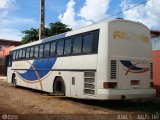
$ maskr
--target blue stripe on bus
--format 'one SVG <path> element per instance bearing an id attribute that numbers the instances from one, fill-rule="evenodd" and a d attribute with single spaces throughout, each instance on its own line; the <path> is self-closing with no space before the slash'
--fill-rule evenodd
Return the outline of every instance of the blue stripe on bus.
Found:
<path id="1" fill-rule="evenodd" d="M 136 66 L 131 63 L 131 61 L 120 60 L 121 63 L 127 68 L 133 70 L 138 70 L 136 71 L 140 70 L 143 70 L 145 68 L 141 68 Z"/>
<path id="2" fill-rule="evenodd" d="M 40 59 L 34 60 L 34 61 L 31 67 L 24 73 L 19 73 L 20 76 L 24 79 L 30 81 L 34 81 L 38 80 L 37 76 L 35 72 L 32 68 L 33 65 L 37 71 L 40 78 L 42 78 L 48 74 L 54 65 L 56 61 L 56 58 L 50 58 L 48 59 Z M 38 69 L 46 69 L 44 70 L 39 70 L 38 72 Z"/>

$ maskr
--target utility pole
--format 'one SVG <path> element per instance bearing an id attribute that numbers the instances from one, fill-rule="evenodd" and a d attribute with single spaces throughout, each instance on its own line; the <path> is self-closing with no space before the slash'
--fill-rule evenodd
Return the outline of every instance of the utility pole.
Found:
<path id="1" fill-rule="evenodd" d="M 43 39 L 45 36 L 45 0 L 40 0 L 40 22 L 39 35 L 39 40 Z"/>

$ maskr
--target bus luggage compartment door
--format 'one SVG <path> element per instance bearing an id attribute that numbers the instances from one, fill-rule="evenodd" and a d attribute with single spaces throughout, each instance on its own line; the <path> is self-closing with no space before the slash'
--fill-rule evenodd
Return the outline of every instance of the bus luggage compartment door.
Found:
<path id="1" fill-rule="evenodd" d="M 137 62 L 129 60 L 120 60 L 118 65 L 119 69 L 118 85 L 118 89 L 128 89 L 149 88 L 150 86 L 150 73 L 149 71 L 150 63 L 144 62 Z"/>

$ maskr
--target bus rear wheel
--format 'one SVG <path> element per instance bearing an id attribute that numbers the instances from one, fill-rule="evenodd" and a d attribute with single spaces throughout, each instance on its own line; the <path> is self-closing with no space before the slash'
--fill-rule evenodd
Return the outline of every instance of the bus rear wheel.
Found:
<path id="1" fill-rule="evenodd" d="M 12 85 L 15 87 L 17 87 L 17 82 L 16 75 L 14 73 L 12 76 Z"/>
<path id="2" fill-rule="evenodd" d="M 61 77 L 57 77 L 54 82 L 53 87 L 53 94 L 56 96 L 65 96 L 65 87 L 63 79 Z"/>

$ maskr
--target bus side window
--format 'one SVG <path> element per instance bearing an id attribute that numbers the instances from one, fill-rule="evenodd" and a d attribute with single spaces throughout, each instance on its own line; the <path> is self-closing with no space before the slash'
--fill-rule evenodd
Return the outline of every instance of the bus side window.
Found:
<path id="1" fill-rule="evenodd" d="M 44 44 L 41 44 L 39 50 L 39 57 L 42 58 L 43 56 Z"/>
<path id="2" fill-rule="evenodd" d="M 39 52 L 38 54 L 39 50 L 39 45 L 36 45 L 34 49 L 34 57 L 36 58 L 40 57 L 38 56 Z"/>
<path id="3" fill-rule="evenodd" d="M 23 53 L 22 58 L 25 58 L 26 54 L 26 49 L 25 47 L 22 51 L 22 55 Z"/>
<path id="4" fill-rule="evenodd" d="M 76 36 L 75 38 L 74 36 L 73 47 L 73 54 L 77 54 L 81 53 L 82 43 L 82 36 Z"/>
<path id="5" fill-rule="evenodd" d="M 19 55 L 19 51 L 17 49 L 16 54 L 16 60 L 17 60 Z"/>
<path id="6" fill-rule="evenodd" d="M 64 40 L 59 40 L 57 44 L 57 56 L 59 56 L 63 55 L 64 42 Z"/>
<path id="7" fill-rule="evenodd" d="M 50 47 L 50 43 L 46 43 L 44 46 L 44 57 L 49 57 Z"/>
<path id="8" fill-rule="evenodd" d="M 66 39 L 65 41 L 64 54 L 65 55 L 70 55 L 71 53 L 72 43 L 72 39 L 70 38 L 71 39 Z"/>
<path id="9" fill-rule="evenodd" d="M 84 35 L 83 38 L 83 46 L 82 53 L 91 53 L 92 51 L 93 37 L 93 35 L 91 34 L 86 34 L 88 35 Z"/>
<path id="10" fill-rule="evenodd" d="M 30 48 L 29 46 L 26 51 L 26 58 L 29 58 Z"/>
<path id="11" fill-rule="evenodd" d="M 50 52 L 50 56 L 55 56 L 56 46 L 56 42 L 52 42 L 51 45 Z"/>
<path id="12" fill-rule="evenodd" d="M 13 60 L 17 59 L 16 58 L 16 51 L 14 51 L 13 54 Z"/>
<path id="13" fill-rule="evenodd" d="M 19 52 L 19 59 L 23 58 L 22 57 L 22 49 L 20 49 Z"/>
<path id="14" fill-rule="evenodd" d="M 98 48 L 99 38 L 99 30 L 95 30 L 97 31 L 94 31 L 92 35 L 93 35 L 93 43 L 92 52 L 97 53 L 98 52 Z"/>
<path id="15" fill-rule="evenodd" d="M 34 51 L 34 47 L 32 46 L 30 50 L 30 58 L 33 58 Z"/>

